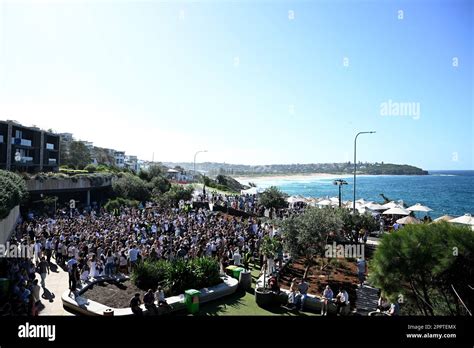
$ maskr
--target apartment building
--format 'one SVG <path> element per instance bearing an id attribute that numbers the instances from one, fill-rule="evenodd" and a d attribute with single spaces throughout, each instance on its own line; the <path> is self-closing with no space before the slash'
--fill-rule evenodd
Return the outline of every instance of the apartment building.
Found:
<path id="1" fill-rule="evenodd" d="M 57 171 L 60 163 L 60 135 L 45 131 L 35 127 L 27 127 L 22 125 L 15 121 L 8 120 L 6 121 L 0 121 L 0 169 L 30 172 L 42 172 Z"/>

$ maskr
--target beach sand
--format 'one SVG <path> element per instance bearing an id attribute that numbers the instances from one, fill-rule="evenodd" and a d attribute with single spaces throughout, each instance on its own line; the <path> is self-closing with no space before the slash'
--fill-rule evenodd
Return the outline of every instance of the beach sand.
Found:
<path id="1" fill-rule="evenodd" d="M 302 174 L 298 174 L 266 175 L 244 176 L 236 176 L 233 178 L 243 184 L 247 184 L 250 182 L 257 184 L 259 183 L 257 182 L 268 181 L 309 181 L 313 179 L 334 179 L 347 177 L 352 174 L 339 174 L 317 173 L 304 173 Z"/>

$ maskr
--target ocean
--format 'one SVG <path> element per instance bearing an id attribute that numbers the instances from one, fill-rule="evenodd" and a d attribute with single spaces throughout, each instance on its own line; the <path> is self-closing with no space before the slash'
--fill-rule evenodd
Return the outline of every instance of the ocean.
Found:
<path id="1" fill-rule="evenodd" d="M 379 195 L 382 193 L 391 200 L 401 200 L 409 206 L 419 202 L 434 210 L 428 214 L 433 218 L 448 214 L 449 215 L 458 216 L 468 213 L 474 215 L 474 170 L 466 171 L 429 171 L 429 175 L 421 176 L 393 175 L 382 175 L 378 176 L 362 175 L 357 175 L 356 199 L 362 198 L 366 200 L 382 203 L 384 199 Z M 265 188 L 271 186 L 276 186 L 284 192 L 290 195 L 299 195 L 307 197 L 338 197 L 338 187 L 332 183 L 335 178 L 343 178 L 349 185 L 344 185 L 342 191 L 342 200 L 353 200 L 353 176 L 336 175 L 332 177 L 317 177 L 299 178 L 295 180 L 288 178 L 284 179 L 267 177 L 252 180 L 258 187 Z"/>

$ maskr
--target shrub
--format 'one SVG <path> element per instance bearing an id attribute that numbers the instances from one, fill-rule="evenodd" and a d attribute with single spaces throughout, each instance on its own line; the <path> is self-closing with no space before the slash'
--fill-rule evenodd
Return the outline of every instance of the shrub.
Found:
<path id="1" fill-rule="evenodd" d="M 186 290 L 193 288 L 199 289 L 219 284 L 221 281 L 219 273 L 219 264 L 217 260 L 212 258 L 203 257 L 189 260 L 179 259 L 172 261 L 165 260 L 153 261 L 148 260 L 138 264 L 132 274 L 132 280 L 136 286 L 144 290 L 151 288 L 155 289 L 159 283 L 164 288 L 167 295 L 177 295 L 182 293 Z"/>
<path id="2" fill-rule="evenodd" d="M 119 197 L 136 200 L 143 201 L 147 201 L 150 197 L 150 192 L 145 181 L 134 175 L 126 173 L 123 173 L 118 180 L 113 182 L 113 190 L 115 194 Z"/>
<path id="3" fill-rule="evenodd" d="M 89 164 L 83 169 L 85 170 L 89 173 L 92 173 L 97 171 L 97 166 L 93 164 Z"/>
<path id="4" fill-rule="evenodd" d="M 9 215 L 10 210 L 20 203 L 25 199 L 27 195 L 27 191 L 25 182 L 22 177 L 12 172 L 0 170 L 0 219 L 4 218 Z"/>
<path id="5" fill-rule="evenodd" d="M 110 199 L 104 206 L 104 207 L 108 212 L 112 212 L 119 209 L 123 206 L 132 207 L 138 207 L 139 203 L 139 201 L 133 200 L 129 200 L 119 197 L 115 199 Z"/>
<path id="6" fill-rule="evenodd" d="M 272 208 L 279 209 L 286 208 L 288 204 L 287 205 L 286 199 L 287 195 L 281 191 L 276 187 L 273 186 L 268 188 L 260 195 L 259 201 L 260 203 L 267 208 Z"/>

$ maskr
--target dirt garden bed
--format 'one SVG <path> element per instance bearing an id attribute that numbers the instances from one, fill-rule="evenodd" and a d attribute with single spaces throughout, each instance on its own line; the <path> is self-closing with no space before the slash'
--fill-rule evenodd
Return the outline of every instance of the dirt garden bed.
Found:
<path id="1" fill-rule="evenodd" d="M 328 283 L 336 296 L 340 287 L 343 287 L 348 293 L 351 304 L 351 308 L 354 307 L 357 298 L 356 291 L 358 285 L 357 268 L 355 261 L 351 261 L 342 259 L 335 259 L 321 271 L 321 259 L 318 260 L 318 264 L 311 268 L 308 275 L 309 293 L 314 295 L 321 296 L 324 289 Z M 283 269 L 280 275 L 280 284 L 281 288 L 289 290 L 291 284 L 291 280 L 296 277 L 301 280 L 304 274 L 305 267 L 302 259 L 295 259 Z"/>
<path id="2" fill-rule="evenodd" d="M 105 305 L 114 308 L 124 308 L 129 307 L 130 300 L 136 293 L 140 293 L 142 298 L 145 292 L 134 285 L 130 279 L 123 282 L 104 281 L 93 285 L 82 294 L 82 296 L 88 299 Z"/>

